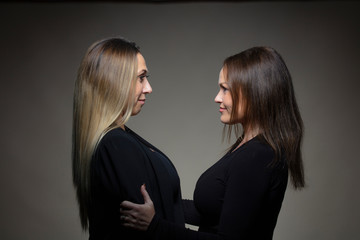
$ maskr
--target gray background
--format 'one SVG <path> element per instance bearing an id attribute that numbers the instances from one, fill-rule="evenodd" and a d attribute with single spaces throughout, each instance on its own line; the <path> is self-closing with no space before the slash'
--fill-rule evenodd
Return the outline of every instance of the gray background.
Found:
<path id="1" fill-rule="evenodd" d="M 150 71 L 153 91 L 141 113 L 130 120 L 129 126 L 166 153 L 173 161 L 181 177 L 183 196 L 191 199 L 197 178 L 208 167 L 218 160 L 228 145 L 221 142 L 222 125 L 219 120 L 218 106 L 213 100 L 217 92 L 218 73 L 225 57 L 256 45 L 268 45 L 277 49 L 283 56 L 293 77 L 296 94 L 305 125 L 303 152 L 306 174 L 307 188 L 299 192 L 288 188 L 273 239 L 285 240 L 322 239 L 326 240 L 345 239 L 359 239 L 360 213 L 358 205 L 360 201 L 359 184 L 359 108 L 360 4 L 356 2 L 317 2 L 178 3 L 174 4 L 118 4 L 114 3 L 0 4 L 0 27 L 1 31 L 0 48 L 1 83 L 0 92 L 1 122 L 0 155 L 0 239 L 39 239 L 86 239 L 88 234 L 82 233 L 79 222 L 77 205 L 72 184 L 70 152 L 71 144 L 72 94 L 74 81 L 81 58 L 90 44 L 102 38 L 121 35 L 135 41 L 140 45 Z"/>

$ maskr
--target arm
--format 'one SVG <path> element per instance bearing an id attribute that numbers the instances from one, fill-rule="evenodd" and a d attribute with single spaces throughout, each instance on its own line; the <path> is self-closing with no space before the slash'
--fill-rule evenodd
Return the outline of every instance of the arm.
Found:
<path id="1" fill-rule="evenodd" d="M 120 205 L 120 211 L 121 215 L 120 219 L 123 226 L 133 228 L 142 231 L 146 231 L 152 220 L 155 214 L 155 211 L 153 203 L 145 188 L 145 184 L 143 184 L 140 189 L 142 195 L 144 199 L 144 204 L 137 204 L 127 201 L 123 201 Z"/>
<path id="2" fill-rule="evenodd" d="M 218 235 L 223 236 L 224 239 L 259 239 L 254 236 L 258 234 L 264 229 L 258 228 L 257 221 L 261 220 L 261 214 L 264 210 L 265 203 L 264 198 L 268 192 L 271 179 L 271 169 L 267 168 L 267 164 L 271 161 L 272 156 L 263 155 L 261 151 L 242 151 L 241 158 L 235 159 L 234 160 L 229 168 L 228 179 L 226 185 L 226 191 L 224 197 L 224 202 L 219 222 Z"/>
<path id="3" fill-rule="evenodd" d="M 127 201 L 122 202 L 120 206 L 121 219 L 124 226 L 134 228 L 142 231 L 146 231 L 152 220 L 155 214 L 154 204 L 151 199 L 146 190 L 145 184 L 143 184 L 140 189 L 141 192 L 144 199 L 144 204 L 137 204 Z M 194 225 L 199 225 L 200 221 L 200 216 L 192 200 L 183 200 L 183 206 L 187 223 Z"/>
<path id="4" fill-rule="evenodd" d="M 213 240 L 218 239 L 247 239 L 251 238 L 252 234 L 258 234 L 254 228 L 259 220 L 259 215 L 264 205 L 263 200 L 269 188 L 271 176 L 271 170 L 266 166 L 273 157 L 266 154 L 243 151 L 240 159 L 234 159 L 233 164 L 230 166 L 228 176 L 221 215 L 219 220 L 218 233 L 214 234 L 199 232 L 179 227 L 156 216 L 153 217 L 147 229 L 148 234 L 153 235 L 161 236 L 161 239 L 174 239 L 178 240 L 189 239 L 209 239 Z M 132 219 L 132 224 L 137 224 L 135 218 L 141 214 L 133 212 Z M 137 210 L 141 210 L 140 206 Z M 261 228 L 256 230 L 261 231 Z"/>
<path id="5" fill-rule="evenodd" d="M 194 238 L 199 233 L 196 231 L 190 230 L 171 222 L 161 219 L 159 216 L 155 215 L 154 205 L 145 188 L 145 185 L 142 185 L 140 190 L 143 196 L 144 200 L 144 204 L 137 204 L 127 201 L 123 201 L 120 205 L 121 221 L 123 226 L 132 228 L 141 231 L 147 231 L 147 233 L 155 239 L 198 239 Z M 218 239 L 216 235 L 202 233 L 202 239 L 210 239 L 208 240 Z"/>
<path id="6" fill-rule="evenodd" d="M 183 211 L 184 209 L 185 222 L 192 225 L 199 226 L 201 217 L 200 214 L 196 208 L 193 200 L 183 199 L 182 201 Z"/>
<path id="7" fill-rule="evenodd" d="M 104 137 L 97 149 L 94 161 L 93 169 L 101 186 L 103 186 L 106 191 L 115 198 L 119 198 L 119 202 L 125 199 L 139 203 L 143 202 L 140 192 L 136 189 L 144 183 L 147 183 L 146 170 L 144 164 L 144 157 L 139 145 L 133 140 L 118 130 L 118 132 L 110 132 L 109 135 Z"/>
<path id="8" fill-rule="evenodd" d="M 143 150 L 139 144 L 125 132 L 119 129 L 114 129 L 106 134 L 100 142 L 93 157 L 91 164 L 91 210 L 90 219 L 92 227 L 92 231 L 95 238 L 112 239 L 129 238 L 131 236 L 136 239 L 140 238 L 144 238 L 145 233 L 141 232 L 137 233 L 120 225 L 120 221 L 119 204 L 126 199 L 138 203 L 143 203 L 142 195 L 138 189 L 145 182 L 148 186 L 148 190 L 151 197 L 153 193 L 146 166 L 144 164 L 146 157 Z"/>

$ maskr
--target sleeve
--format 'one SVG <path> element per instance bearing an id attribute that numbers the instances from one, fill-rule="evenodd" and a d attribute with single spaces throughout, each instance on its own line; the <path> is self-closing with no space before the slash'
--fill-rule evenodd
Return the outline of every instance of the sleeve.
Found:
<path id="1" fill-rule="evenodd" d="M 199 213 L 194 204 L 193 200 L 183 199 L 182 202 L 184 212 L 185 220 L 186 223 L 189 224 L 196 226 L 199 226 L 201 217 Z"/>
<path id="2" fill-rule="evenodd" d="M 175 240 L 190 240 L 194 239 L 199 240 L 213 240 L 217 239 L 222 240 L 217 235 L 201 232 L 195 231 L 165 220 L 161 218 L 156 214 L 155 215 L 149 226 L 147 233 L 152 240 L 166 240 L 170 239 Z"/>
<path id="3" fill-rule="evenodd" d="M 143 199 L 139 190 L 143 183 L 147 184 L 147 175 L 144 162 L 145 157 L 140 146 L 137 142 L 125 135 L 115 135 L 113 134 L 109 136 L 105 136 L 98 146 L 95 161 L 94 169 L 97 175 L 101 185 L 105 188 L 108 193 L 119 199 L 119 201 L 127 200 L 139 203 L 143 203 Z"/>
<path id="4" fill-rule="evenodd" d="M 164 239 L 185 240 L 189 239 L 204 240 L 219 240 L 248 239 L 249 232 L 257 218 L 262 206 L 262 200 L 267 191 L 271 177 L 271 173 L 264 162 L 268 162 L 269 158 L 268 154 L 263 154 L 259 152 L 254 153 L 253 151 L 247 152 L 245 150 L 240 159 L 235 160 L 229 169 L 225 195 L 223 201 L 223 206 L 220 218 L 218 230 L 217 234 L 206 233 L 180 227 L 155 216 L 149 227 L 148 231 L 150 235 L 160 237 L 159 239 Z"/>
<path id="5" fill-rule="evenodd" d="M 264 198 L 268 191 L 271 180 L 271 168 L 266 167 L 271 162 L 273 155 L 266 150 L 266 151 L 250 149 L 241 152 L 241 156 L 234 160 L 229 168 L 228 180 L 227 182 L 225 196 L 219 224 L 218 234 L 226 239 L 244 239 L 253 234 L 252 232 L 259 215 L 263 209 L 264 205 Z"/>

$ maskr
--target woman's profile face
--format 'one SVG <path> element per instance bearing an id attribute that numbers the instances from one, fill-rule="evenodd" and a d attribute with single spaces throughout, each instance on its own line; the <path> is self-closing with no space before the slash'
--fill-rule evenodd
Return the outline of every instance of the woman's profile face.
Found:
<path id="1" fill-rule="evenodd" d="M 146 94 L 151 93 L 152 89 L 147 77 L 148 75 L 148 71 L 144 57 L 139 53 L 137 55 L 138 67 L 136 83 L 135 92 L 135 98 L 134 105 L 132 111 L 132 115 L 136 115 L 140 112 L 142 107 L 145 103 L 146 99 Z"/>
<path id="2" fill-rule="evenodd" d="M 221 114 L 221 115 L 220 119 L 222 123 L 227 124 L 231 124 L 231 114 L 233 106 L 232 96 L 229 87 L 227 79 L 225 78 L 226 74 L 224 72 L 224 68 L 222 68 L 219 74 L 219 78 L 218 82 L 219 88 L 220 88 L 218 93 L 215 98 L 215 102 L 220 104 L 220 108 L 219 110 Z M 238 116 L 237 115 L 235 119 L 239 119 L 240 122 L 243 117 L 243 115 L 244 115 L 242 106 L 241 101 L 241 99 L 239 103 Z"/>

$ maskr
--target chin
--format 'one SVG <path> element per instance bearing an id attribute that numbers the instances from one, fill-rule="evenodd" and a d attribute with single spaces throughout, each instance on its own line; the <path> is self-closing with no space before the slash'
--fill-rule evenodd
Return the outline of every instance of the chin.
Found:
<path id="1" fill-rule="evenodd" d="M 226 119 L 220 118 L 220 121 L 225 124 L 229 124 L 230 120 L 229 122 L 229 119 Z"/>
<path id="2" fill-rule="evenodd" d="M 135 110 L 133 109 L 131 116 L 134 116 L 138 114 L 138 112 L 139 114 L 141 109 L 137 109 Z"/>

